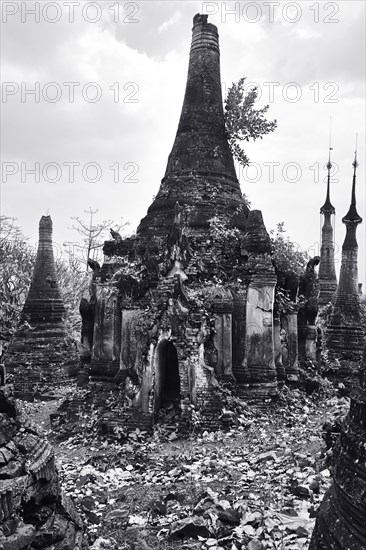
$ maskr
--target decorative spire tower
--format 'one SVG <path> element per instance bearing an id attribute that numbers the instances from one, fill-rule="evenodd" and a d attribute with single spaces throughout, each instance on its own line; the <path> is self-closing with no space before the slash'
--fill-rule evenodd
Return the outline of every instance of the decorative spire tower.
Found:
<path id="1" fill-rule="evenodd" d="M 319 272 L 318 272 L 320 292 L 318 302 L 320 307 L 321 306 L 325 305 L 333 300 L 337 287 L 337 281 L 335 269 L 334 252 L 334 239 L 332 221 L 332 217 L 335 213 L 335 209 L 330 200 L 330 172 L 332 167 L 330 153 L 333 147 L 329 147 L 329 157 L 327 165 L 327 190 L 326 199 L 324 205 L 321 207 L 320 212 L 324 217 L 324 221 L 322 229 L 322 233 L 321 250 Z"/>
<path id="2" fill-rule="evenodd" d="M 57 281 L 53 251 L 52 234 L 52 221 L 50 216 L 42 216 L 39 225 L 39 240 L 36 260 L 29 292 L 22 311 L 18 328 L 10 344 L 5 357 L 5 365 L 8 373 L 14 375 L 14 388 L 16 397 L 31 399 L 38 385 L 56 385 L 64 381 L 67 371 L 67 366 L 76 361 L 76 351 L 73 346 L 68 340 L 64 321 L 65 309 Z"/>
<path id="3" fill-rule="evenodd" d="M 356 188 L 357 150 L 355 156 L 353 164 L 353 178 L 350 209 L 347 214 L 341 220 L 346 226 L 346 234 L 342 249 L 342 259 L 339 282 L 327 336 L 327 346 L 332 354 L 339 358 L 341 365 L 339 375 L 347 378 L 351 375 L 355 375 L 364 345 L 364 332 L 362 326 L 358 288 L 358 268 L 357 264 L 358 254 L 358 246 L 356 238 L 357 226 L 363 221 L 356 210 Z"/>
<path id="4" fill-rule="evenodd" d="M 192 235 L 207 234 L 209 227 L 208 220 L 216 214 L 227 217 L 230 224 L 242 229 L 246 226 L 248 209 L 244 202 L 235 170 L 232 156 L 226 136 L 221 87 L 219 42 L 217 27 L 207 22 L 207 15 L 196 14 L 193 20 L 193 29 L 186 89 L 181 115 L 173 147 L 168 159 L 167 168 L 158 193 L 147 214 L 142 220 L 137 231 L 139 237 L 166 236 L 174 218 L 174 207 L 177 201 L 183 206 L 194 206 L 194 210 L 188 208 L 188 223 Z"/>

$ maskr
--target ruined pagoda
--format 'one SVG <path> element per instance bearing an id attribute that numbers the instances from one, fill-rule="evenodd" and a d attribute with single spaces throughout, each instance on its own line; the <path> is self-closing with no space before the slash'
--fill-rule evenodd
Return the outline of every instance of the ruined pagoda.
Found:
<path id="1" fill-rule="evenodd" d="M 330 200 L 330 173 L 332 166 L 330 156 L 331 147 L 329 150 L 329 157 L 327 165 L 327 191 L 325 203 L 320 210 L 320 214 L 324 216 L 322 230 L 321 250 L 319 270 L 318 273 L 320 287 L 318 301 L 319 306 L 324 306 L 334 299 L 337 288 L 337 280 L 336 276 L 334 254 L 335 250 L 334 245 L 334 238 L 332 221 L 332 217 L 335 213 L 335 209 Z"/>
<path id="2" fill-rule="evenodd" d="M 363 221 L 356 209 L 356 186 L 357 154 L 356 151 L 353 166 L 353 176 L 351 198 L 351 203 L 348 213 L 341 219 L 346 226 L 346 234 L 342 249 L 342 258 L 339 283 L 329 325 L 327 329 L 327 346 L 332 357 L 339 360 L 340 367 L 337 375 L 351 381 L 355 376 L 361 356 L 364 344 L 364 332 L 362 324 L 358 290 L 358 246 L 356 238 L 357 226 Z"/>
<path id="3" fill-rule="evenodd" d="M 360 366 L 359 379 L 357 386 L 352 392 L 349 412 L 344 422 L 333 453 L 333 465 L 332 469 L 333 483 L 326 493 L 318 511 L 316 523 L 308 550 L 358 550 L 366 548 L 366 502 L 365 498 L 366 474 L 366 346 Z"/>
<path id="4" fill-rule="evenodd" d="M 65 380 L 68 368 L 75 360 L 75 349 L 68 339 L 65 326 L 65 309 L 56 277 L 52 238 L 52 221 L 50 216 L 42 216 L 39 225 L 39 240 L 37 254 L 30 288 L 21 315 L 17 330 L 7 350 L 5 357 L 6 372 L 13 375 L 14 389 L 15 396 L 26 399 L 32 398 L 35 393 L 46 385 L 56 386 Z"/>
<path id="5" fill-rule="evenodd" d="M 277 383 L 274 353 L 273 320 L 274 291 L 277 280 L 271 258 L 271 244 L 260 210 L 250 212 L 240 189 L 226 135 L 221 89 L 218 29 L 207 21 L 207 14 L 194 16 L 186 90 L 177 132 L 158 193 L 138 227 L 136 236 L 124 239 L 113 231 L 113 239 L 104 243 L 104 266 L 94 266 L 90 300 L 82 302 L 83 340 L 86 344 L 83 362 L 103 406 L 106 391 L 117 391 L 125 409 L 120 420 L 127 426 L 149 427 L 162 409 L 176 407 L 183 420 L 195 406 L 202 412 L 204 427 L 218 426 L 222 406 L 218 389 L 221 382 L 237 384 L 243 396 L 268 401 L 277 394 Z M 106 426 L 117 422 L 116 418 L 109 418 L 106 410 Z"/>

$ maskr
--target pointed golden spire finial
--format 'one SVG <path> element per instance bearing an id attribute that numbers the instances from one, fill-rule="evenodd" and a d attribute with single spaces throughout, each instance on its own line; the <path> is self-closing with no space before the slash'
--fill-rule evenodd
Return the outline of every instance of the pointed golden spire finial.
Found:
<path id="1" fill-rule="evenodd" d="M 331 203 L 330 198 L 330 172 L 332 167 L 331 158 L 331 151 L 334 149 L 331 146 L 331 141 L 332 121 L 332 117 L 330 117 L 329 140 L 329 152 L 328 161 L 326 165 L 327 171 L 327 187 L 326 200 L 320 211 L 321 214 L 335 214 L 335 209 Z"/>
<path id="2" fill-rule="evenodd" d="M 356 170 L 358 166 L 357 157 L 357 147 L 358 135 L 356 132 L 356 142 L 354 158 L 352 165 L 354 169 L 353 172 L 352 186 L 351 197 L 351 203 L 350 208 L 347 214 L 342 218 L 342 222 L 345 223 L 358 224 L 362 222 L 362 218 L 359 215 L 356 208 Z"/>
<path id="3" fill-rule="evenodd" d="M 332 123 L 332 118 L 330 115 L 330 119 L 329 138 L 329 156 L 327 165 L 328 173 L 328 180 L 330 177 L 330 169 L 332 168 L 331 159 L 331 153 L 330 153 L 333 149 L 331 145 Z"/>
<path id="4" fill-rule="evenodd" d="M 357 147 L 358 137 L 358 133 L 356 133 L 356 138 L 355 149 L 354 160 L 352 164 L 354 168 L 354 172 L 358 166 L 357 157 Z"/>

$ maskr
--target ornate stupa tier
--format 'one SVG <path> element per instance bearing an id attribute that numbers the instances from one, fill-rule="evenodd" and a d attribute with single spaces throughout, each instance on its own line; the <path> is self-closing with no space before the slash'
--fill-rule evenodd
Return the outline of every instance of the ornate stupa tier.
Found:
<path id="1" fill-rule="evenodd" d="M 342 253 L 342 260 L 339 283 L 329 326 L 327 332 L 327 345 L 332 351 L 345 359 L 360 355 L 362 351 L 364 343 L 364 330 L 362 325 L 358 289 L 357 248 L 349 249 L 343 246 Z"/>
<path id="2" fill-rule="evenodd" d="M 193 233 L 203 233 L 208 227 L 208 221 L 215 213 L 227 216 L 236 227 L 245 228 L 248 210 L 245 205 L 235 171 L 233 160 L 226 136 L 221 86 L 219 41 L 217 27 L 207 22 L 207 15 L 196 14 L 193 21 L 193 31 L 186 89 L 181 115 L 175 140 L 168 161 L 166 171 L 156 198 L 148 210 L 147 216 L 142 220 L 138 229 L 138 235 L 166 235 L 168 226 L 172 223 L 174 214 L 174 205 L 178 202 L 189 207 L 188 224 Z"/>

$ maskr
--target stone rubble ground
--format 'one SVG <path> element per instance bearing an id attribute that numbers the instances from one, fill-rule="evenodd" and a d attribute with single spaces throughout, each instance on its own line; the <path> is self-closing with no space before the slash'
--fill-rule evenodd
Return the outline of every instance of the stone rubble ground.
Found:
<path id="1" fill-rule="evenodd" d="M 341 419 L 349 408 L 348 398 L 329 397 L 311 398 L 295 390 L 288 393 L 286 402 L 269 413 L 244 406 L 238 417 L 238 426 L 229 430 L 192 435 L 187 439 L 180 439 L 177 435 L 159 430 L 153 437 L 137 430 L 123 443 L 104 440 L 87 429 L 62 442 L 53 441 L 63 488 L 74 499 L 85 524 L 91 549 L 164 550 L 178 548 L 208 550 L 260 550 L 264 549 L 299 550 L 307 548 L 315 521 L 315 513 L 331 481 L 329 456 L 321 436 L 323 423 Z"/>

